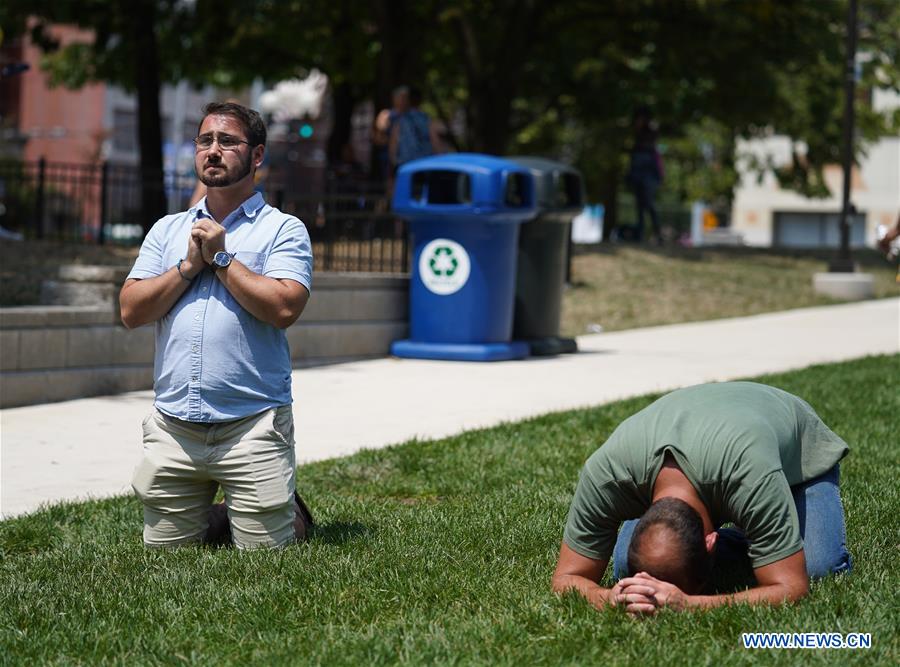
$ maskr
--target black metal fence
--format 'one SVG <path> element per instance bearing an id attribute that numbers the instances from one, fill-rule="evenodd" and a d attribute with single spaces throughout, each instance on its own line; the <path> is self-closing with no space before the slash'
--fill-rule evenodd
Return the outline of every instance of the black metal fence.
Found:
<path id="1" fill-rule="evenodd" d="M 137 245 L 144 233 L 138 223 L 141 201 L 141 183 L 138 167 L 129 165 L 52 163 L 40 159 L 36 162 L 0 162 L 0 226 L 29 238 L 58 240 L 84 243 Z M 301 219 L 309 230 L 318 269 L 336 271 L 406 273 L 410 263 L 407 224 L 393 215 L 383 190 L 369 183 L 357 182 L 351 187 L 337 181 L 327 181 L 326 191 L 320 194 L 299 194 L 281 180 L 276 172 L 270 172 L 263 184 L 268 203 Z M 197 181 L 193 173 L 165 172 L 164 183 L 169 212 L 183 211 L 188 208 Z"/>

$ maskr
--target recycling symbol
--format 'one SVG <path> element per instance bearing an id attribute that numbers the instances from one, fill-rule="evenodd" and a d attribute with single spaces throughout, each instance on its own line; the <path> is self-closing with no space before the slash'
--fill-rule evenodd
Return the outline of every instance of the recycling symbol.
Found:
<path id="1" fill-rule="evenodd" d="M 418 264 L 418 276 L 422 283 L 430 292 L 442 296 L 453 294 L 459 290 L 465 285 L 469 278 L 471 267 L 469 255 L 463 246 L 454 240 L 444 238 L 432 239 L 419 253 Z"/>
<path id="2" fill-rule="evenodd" d="M 459 267 L 459 262 L 454 255 L 453 249 L 448 246 L 438 246 L 434 251 L 432 256 L 429 261 L 429 266 L 432 272 L 437 276 L 441 276 L 452 277 Z"/>

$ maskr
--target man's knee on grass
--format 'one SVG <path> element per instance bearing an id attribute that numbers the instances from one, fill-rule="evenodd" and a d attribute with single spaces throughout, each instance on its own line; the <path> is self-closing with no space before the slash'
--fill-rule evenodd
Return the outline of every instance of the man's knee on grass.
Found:
<path id="1" fill-rule="evenodd" d="M 227 508 L 224 502 L 211 505 L 208 516 L 209 524 L 202 541 L 207 546 L 218 547 L 233 546 L 233 536 L 231 522 L 227 512 Z M 304 541 L 308 538 L 310 530 L 315 524 L 312 514 L 297 492 L 293 496 L 293 541 L 300 542 Z"/>
<path id="2" fill-rule="evenodd" d="M 711 557 L 702 521 L 698 513 L 685 502 L 676 498 L 666 497 L 655 501 L 641 519 L 634 532 L 628 551 L 628 569 L 631 576 L 639 572 L 644 572 L 656 578 L 673 584 L 689 595 L 699 593 L 705 585 L 711 565 Z"/>

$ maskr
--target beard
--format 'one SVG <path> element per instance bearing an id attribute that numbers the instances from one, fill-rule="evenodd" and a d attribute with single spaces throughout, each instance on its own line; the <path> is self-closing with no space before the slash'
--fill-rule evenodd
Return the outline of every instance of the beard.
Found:
<path id="1" fill-rule="evenodd" d="M 204 165 L 204 168 L 199 170 L 198 179 L 209 188 L 218 188 L 230 186 L 240 181 L 249 175 L 252 169 L 252 162 L 251 155 L 248 154 L 245 160 L 239 156 L 240 163 L 232 172 L 222 160 L 211 165 Z M 215 175 L 207 175 L 205 171 L 205 166 L 216 166 L 224 170 L 220 173 Z"/>

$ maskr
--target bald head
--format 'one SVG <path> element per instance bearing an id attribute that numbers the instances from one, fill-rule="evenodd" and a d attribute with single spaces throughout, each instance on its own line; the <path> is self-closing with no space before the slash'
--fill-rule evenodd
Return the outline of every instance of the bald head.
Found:
<path id="1" fill-rule="evenodd" d="M 632 576 L 638 572 L 645 572 L 656 578 L 676 585 L 683 591 L 690 594 L 699 592 L 703 586 L 710 567 L 710 556 L 707 549 L 702 519 L 696 511 L 682 500 L 670 496 L 655 501 L 641 519 L 633 534 L 628 553 L 628 569 Z"/>

